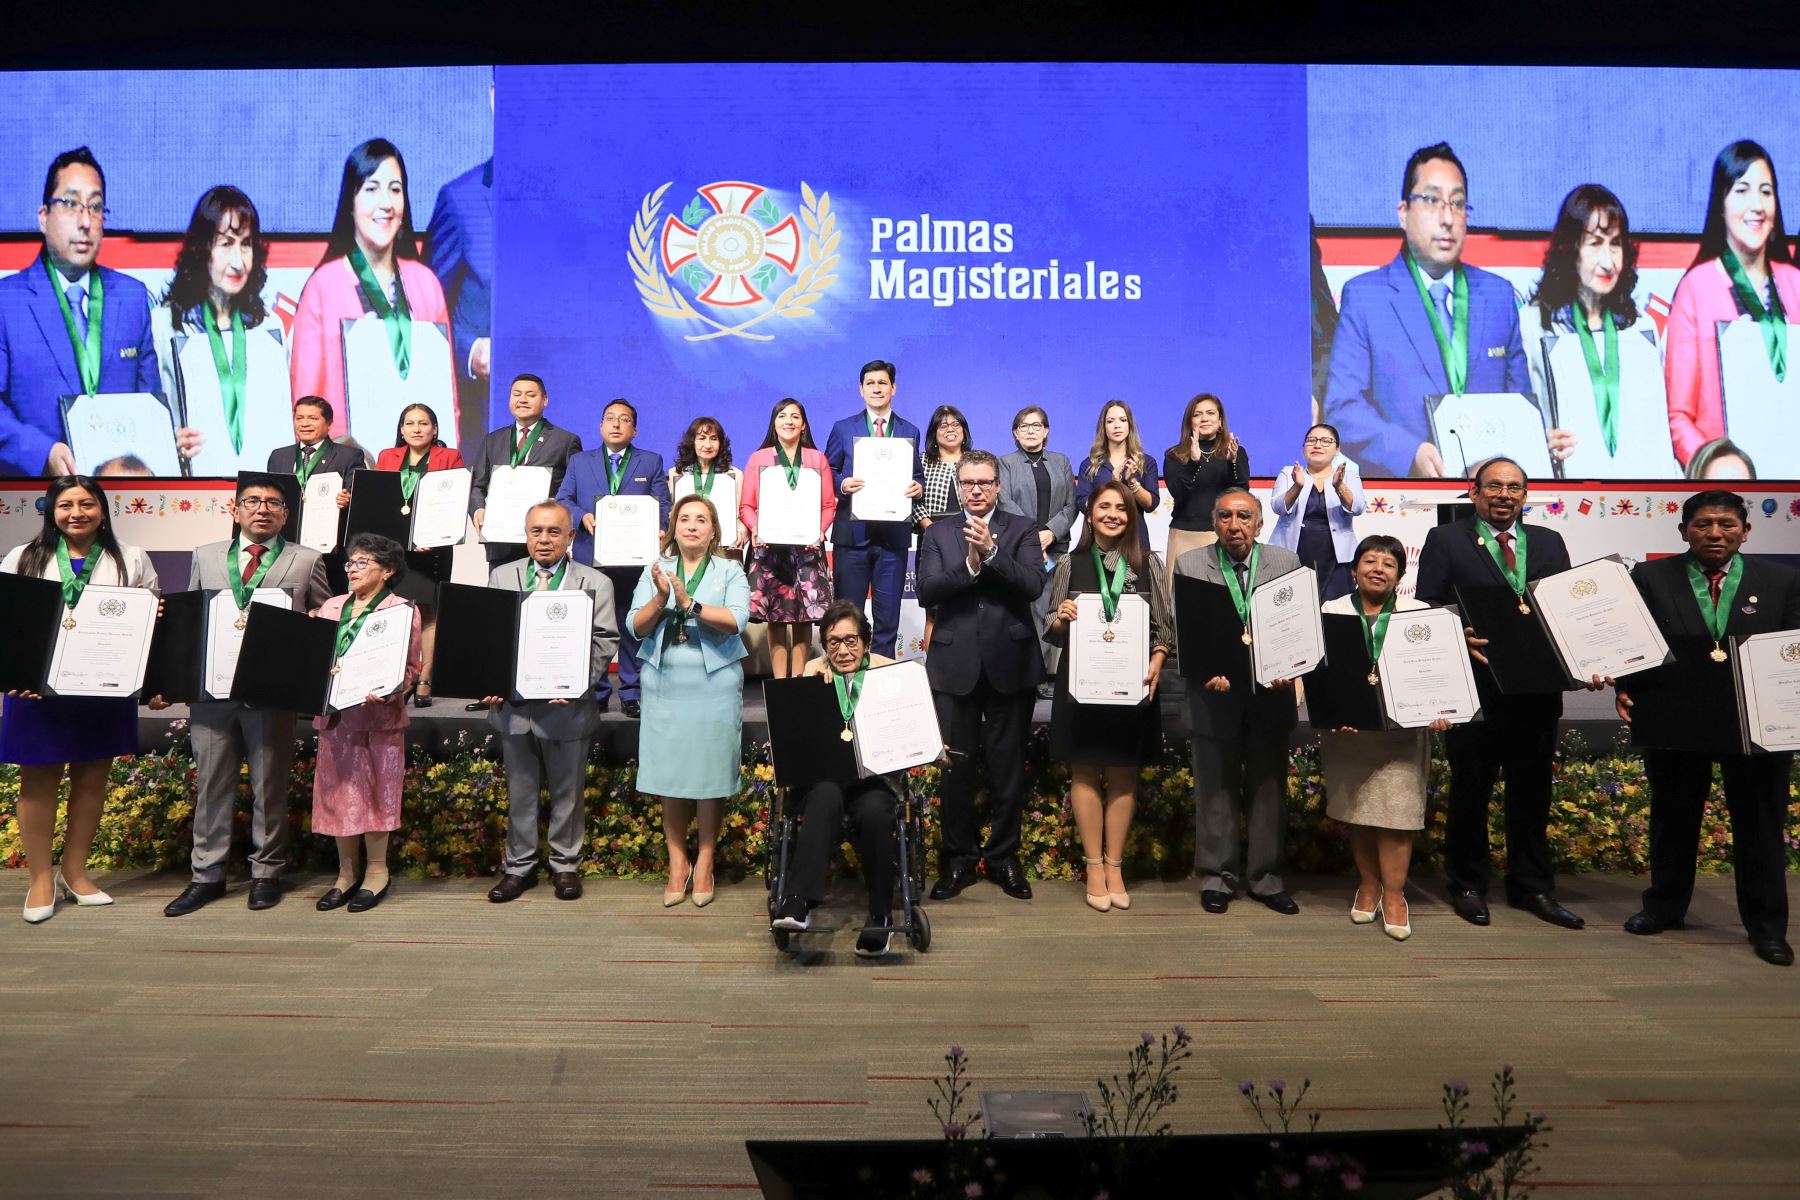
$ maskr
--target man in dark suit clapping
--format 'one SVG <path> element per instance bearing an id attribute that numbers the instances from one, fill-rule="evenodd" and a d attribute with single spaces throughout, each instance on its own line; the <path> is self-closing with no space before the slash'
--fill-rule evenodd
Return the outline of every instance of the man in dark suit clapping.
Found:
<path id="1" fill-rule="evenodd" d="M 976 880 L 977 858 L 986 861 L 988 874 L 1013 898 L 1030 899 L 1032 892 L 1018 859 L 1024 789 L 1024 751 L 1037 684 L 1044 669 L 1030 608 L 1046 582 L 1036 522 L 998 510 L 999 462 L 990 452 L 968 451 L 960 463 L 958 477 L 965 513 L 933 522 L 922 538 L 915 592 L 921 605 L 934 611 L 936 623 L 927 668 L 949 750 L 958 758 L 945 770 L 942 788 L 941 877 L 930 892 L 934 901 L 954 897 Z M 990 832 L 986 845 L 978 847 L 973 757 L 982 745 L 990 784 Z"/>

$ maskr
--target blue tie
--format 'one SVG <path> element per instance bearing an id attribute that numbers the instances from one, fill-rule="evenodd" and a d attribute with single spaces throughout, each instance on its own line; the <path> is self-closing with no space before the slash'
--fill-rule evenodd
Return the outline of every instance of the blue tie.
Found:
<path id="1" fill-rule="evenodd" d="M 1433 302 L 1444 319 L 1444 326 L 1447 334 L 1454 334 L 1454 312 L 1449 303 L 1450 292 L 1448 286 L 1444 282 L 1440 281 L 1432 284 L 1429 290 Z"/>
<path id="2" fill-rule="evenodd" d="M 609 455 L 612 475 L 617 476 L 620 472 L 622 452 L 614 452 Z"/>
<path id="3" fill-rule="evenodd" d="M 71 310 L 74 315 L 80 340 L 85 343 L 88 331 L 88 322 L 85 310 L 86 291 L 77 282 L 67 286 L 67 295 Z"/>

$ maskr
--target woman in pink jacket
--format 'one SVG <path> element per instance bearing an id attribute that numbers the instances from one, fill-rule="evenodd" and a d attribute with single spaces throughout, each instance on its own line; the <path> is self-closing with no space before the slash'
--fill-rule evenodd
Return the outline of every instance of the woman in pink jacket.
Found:
<path id="1" fill-rule="evenodd" d="M 1800 269 L 1795 268 L 1782 220 L 1775 171 L 1769 153 L 1754 141 L 1740 140 L 1725 147 L 1714 161 L 1707 214 L 1696 259 L 1676 289 L 1667 328 L 1665 359 L 1669 420 L 1675 455 L 1685 467 L 1699 446 L 1727 434 L 1721 385 L 1717 324 L 1748 316 L 1767 328 L 1766 341 L 1777 376 L 1784 375 L 1786 325 L 1791 316 L 1800 316 Z"/>
<path id="2" fill-rule="evenodd" d="M 805 668 L 810 649 L 812 624 L 821 619 L 833 601 L 833 589 L 823 541 L 834 520 L 837 502 L 835 485 L 827 458 L 814 445 L 804 407 L 794 398 L 784 398 L 774 406 L 763 445 L 744 464 L 739 519 L 752 538 L 747 569 L 750 592 L 750 614 L 768 625 L 773 676 L 777 678 L 798 677 Z M 801 468 L 817 472 L 820 478 L 819 540 L 807 545 L 768 544 L 759 530 L 764 469 L 780 466 L 784 471 L 771 477 L 774 487 L 797 487 Z"/>

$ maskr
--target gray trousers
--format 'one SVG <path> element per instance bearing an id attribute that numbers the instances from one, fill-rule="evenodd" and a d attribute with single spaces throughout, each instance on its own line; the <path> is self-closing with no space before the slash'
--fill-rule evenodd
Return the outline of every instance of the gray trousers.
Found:
<path id="1" fill-rule="evenodd" d="M 504 874 L 525 876 L 535 871 L 539 856 L 538 823 L 542 789 L 547 779 L 550 801 L 547 838 L 550 851 L 549 864 L 553 874 L 579 871 L 585 839 L 584 781 L 591 739 L 554 740 L 527 733 L 500 735 L 509 801 Z"/>
<path id="2" fill-rule="evenodd" d="M 1061 648 L 1044 641 L 1044 635 L 1047 624 L 1051 597 L 1050 577 L 1055 567 L 1067 554 L 1066 548 L 1060 552 L 1053 550 L 1045 552 L 1046 574 L 1044 587 L 1031 606 L 1032 619 L 1044 658 L 1047 673 L 1053 676 L 1057 669 Z"/>
<path id="3" fill-rule="evenodd" d="M 1285 890 L 1280 871 L 1283 859 L 1285 832 L 1284 784 L 1287 765 L 1287 734 L 1248 731 L 1234 739 L 1222 740 L 1196 734 L 1192 739 L 1196 810 L 1196 844 L 1195 869 L 1202 890 L 1231 891 L 1242 882 L 1253 895 L 1265 896 Z M 1239 830 L 1240 815 L 1247 806 L 1247 853 L 1240 855 Z"/>
<path id="4" fill-rule="evenodd" d="M 196 797 L 193 818 L 192 879 L 196 882 L 224 882 L 231 846 L 240 767 L 247 758 L 253 795 L 250 866 L 254 879 L 277 878 L 285 868 L 289 832 L 288 793 L 294 755 L 295 714 L 252 707 L 233 702 L 205 701 L 191 704 L 189 726 L 196 767 Z"/>

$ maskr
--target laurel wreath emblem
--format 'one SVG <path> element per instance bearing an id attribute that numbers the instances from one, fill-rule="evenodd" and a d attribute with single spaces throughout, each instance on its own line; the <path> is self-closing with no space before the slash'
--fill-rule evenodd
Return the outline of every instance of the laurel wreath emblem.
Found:
<path id="1" fill-rule="evenodd" d="M 1780 652 L 1780 657 L 1787 662 L 1800 662 L 1800 643 L 1790 643 L 1783 646 Z"/>
<path id="2" fill-rule="evenodd" d="M 102 601 L 98 607 L 100 615 L 110 618 L 116 618 L 124 615 L 127 610 L 127 606 L 123 600 L 116 598 L 109 598 Z"/>
<path id="3" fill-rule="evenodd" d="M 772 317 L 794 319 L 812 315 L 812 307 L 837 278 L 839 233 L 828 192 L 816 193 L 802 180 L 802 221 L 806 229 L 804 265 L 791 284 L 776 297 L 770 308 L 736 325 L 727 325 L 698 311 L 669 281 L 656 260 L 657 220 L 665 193 L 673 184 L 672 180 L 645 196 L 633 225 L 628 259 L 643 304 L 655 315 L 675 320 L 694 320 L 712 328 L 709 332 L 685 334 L 685 341 L 699 342 L 735 336 L 754 341 L 773 341 L 773 335 L 749 330 Z"/>
<path id="4" fill-rule="evenodd" d="M 1431 639 L 1432 631 L 1430 627 L 1422 624 L 1416 624 L 1405 628 L 1404 637 L 1411 644 L 1421 644 L 1427 642 Z"/>

